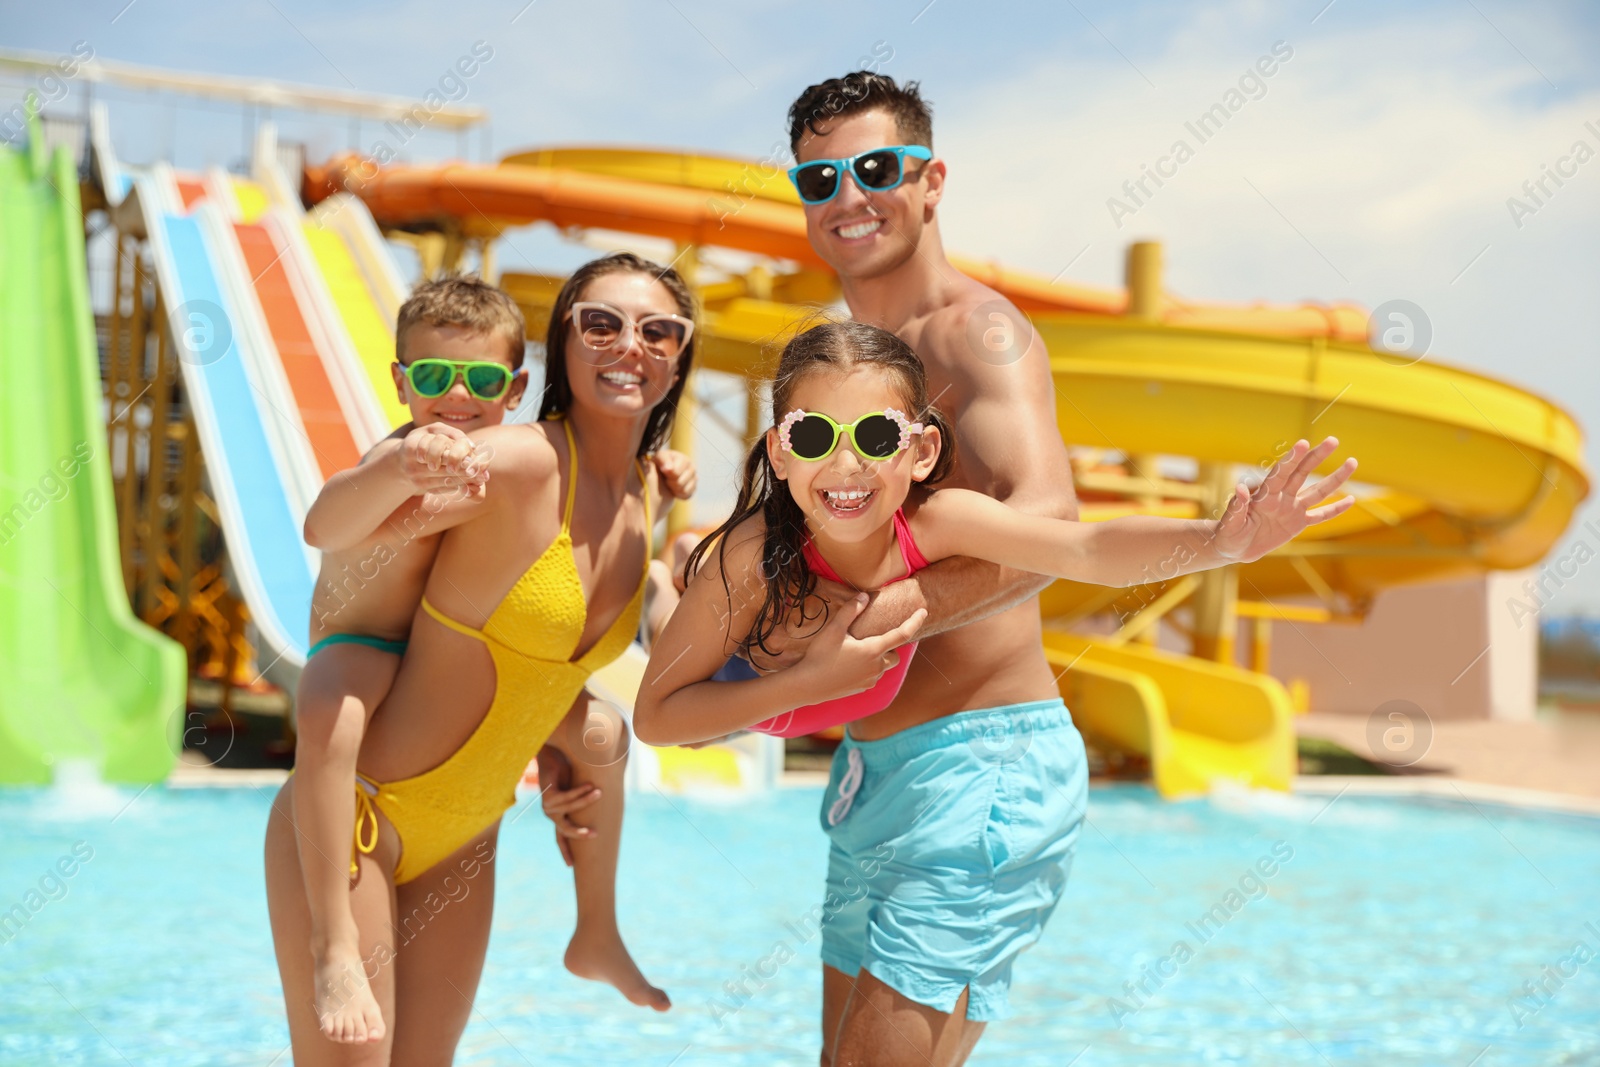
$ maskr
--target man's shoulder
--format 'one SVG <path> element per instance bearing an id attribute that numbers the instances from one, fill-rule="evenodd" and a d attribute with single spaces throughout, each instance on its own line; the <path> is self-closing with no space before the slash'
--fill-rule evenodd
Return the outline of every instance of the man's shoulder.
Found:
<path id="1" fill-rule="evenodd" d="M 995 366 L 995 352 L 1015 343 L 1021 333 L 1029 329 L 1026 316 L 1004 295 L 974 279 L 963 277 L 960 284 L 947 291 L 945 301 L 918 320 L 914 337 L 907 338 L 925 361 L 939 363 L 948 371 L 968 370 L 978 365 Z"/>

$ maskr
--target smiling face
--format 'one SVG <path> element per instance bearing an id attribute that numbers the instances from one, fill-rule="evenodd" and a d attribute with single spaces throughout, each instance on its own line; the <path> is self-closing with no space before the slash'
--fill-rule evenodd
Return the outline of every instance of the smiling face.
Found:
<path id="1" fill-rule="evenodd" d="M 856 452 L 848 436 L 841 434 L 833 452 L 822 460 L 806 461 L 782 450 L 776 427 L 767 431 L 768 458 L 778 478 L 786 480 L 791 495 L 806 516 L 808 529 L 819 539 L 841 544 L 865 541 L 891 521 L 894 511 L 903 505 L 913 482 L 922 480 L 932 471 L 940 447 L 939 430 L 930 428 L 912 436 L 909 446 L 891 459 L 880 461 L 864 458 Z M 791 387 L 778 420 L 795 408 L 825 414 L 841 425 L 848 425 L 864 414 L 895 408 L 917 417 L 895 375 L 873 364 L 856 364 L 846 369 L 825 366 L 804 375 Z"/>
<path id="2" fill-rule="evenodd" d="M 936 159 L 926 162 L 906 157 L 906 176 L 899 186 L 889 191 L 863 191 L 851 174 L 841 175 L 839 193 L 825 204 L 804 206 L 808 237 L 816 252 L 841 275 L 850 278 L 873 278 L 889 272 L 914 255 L 924 227 L 932 221 L 934 208 L 942 196 L 944 164 Z M 847 158 L 879 148 L 905 143 L 893 117 L 885 110 L 870 110 L 822 123 L 826 133 L 809 135 L 798 148 L 797 163 L 802 164 L 813 160 Z"/>
<path id="3" fill-rule="evenodd" d="M 565 348 L 565 369 L 574 404 L 620 418 L 644 418 L 665 398 L 677 379 L 681 357 L 663 360 L 646 352 L 637 329 L 630 331 L 627 349 L 616 348 L 596 352 L 585 345 L 578 329 L 568 330 Z M 601 275 L 589 283 L 578 297 L 579 301 L 604 303 L 630 316 L 635 322 L 649 314 L 683 315 L 671 291 L 651 274 L 626 271 Z"/>
<path id="4" fill-rule="evenodd" d="M 414 424 L 420 426 L 439 421 L 454 426 L 465 432 L 484 426 L 500 424 L 521 399 L 527 383 L 527 373 L 518 370 L 505 394 L 496 401 L 484 401 L 472 395 L 462 375 L 457 373 L 450 389 L 440 397 L 425 398 L 411 388 L 399 363 L 394 363 L 391 369 L 400 402 L 409 406 Z M 499 363 L 511 368 L 515 366 L 509 342 L 501 336 L 454 325 L 434 325 L 423 321 L 408 326 L 401 350 L 407 364 L 425 358 L 465 362 L 478 361 Z"/>

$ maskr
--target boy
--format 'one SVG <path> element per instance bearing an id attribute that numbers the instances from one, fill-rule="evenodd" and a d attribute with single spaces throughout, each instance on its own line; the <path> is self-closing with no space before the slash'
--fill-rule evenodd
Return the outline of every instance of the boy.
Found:
<path id="1" fill-rule="evenodd" d="M 372 713 L 385 697 L 395 676 L 439 543 L 437 516 L 487 493 L 487 458 L 476 455 L 468 431 L 501 423 L 525 392 L 523 315 L 509 296 L 475 277 L 450 277 L 420 285 L 399 311 L 393 377 L 401 402 L 409 406 L 413 418 L 374 447 L 357 467 L 330 478 L 305 518 L 306 543 L 323 551 L 322 568 L 313 598 L 310 651 L 296 699 L 297 726 L 295 819 L 312 920 L 317 1012 L 324 1035 L 336 1042 L 363 1043 L 382 1039 L 385 1024 L 368 984 L 349 901 L 352 849 L 370 850 L 378 829 L 370 809 L 357 821 L 355 786 L 357 756 Z M 597 946 L 626 957 L 614 919 L 582 912 L 574 945 Z M 658 463 L 666 494 L 684 487 L 685 457 L 664 454 Z M 385 484 L 410 488 L 412 497 L 393 512 L 373 513 L 373 504 L 394 494 L 361 490 Z M 622 990 L 632 1000 L 665 1009 L 666 996 L 640 978 Z M 601 803 L 621 804 L 620 794 Z"/>

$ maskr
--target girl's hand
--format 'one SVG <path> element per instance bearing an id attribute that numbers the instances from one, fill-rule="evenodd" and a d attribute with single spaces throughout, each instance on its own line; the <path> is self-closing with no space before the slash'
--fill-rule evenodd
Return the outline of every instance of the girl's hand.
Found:
<path id="1" fill-rule="evenodd" d="M 926 610 L 920 608 L 900 625 L 880 635 L 863 639 L 851 637 L 848 629 L 870 600 L 864 592 L 852 600 L 836 606 L 827 622 L 810 642 L 804 657 L 794 669 L 804 672 L 808 704 L 866 691 L 875 685 L 883 673 L 898 663 L 900 655 L 894 650 L 912 641 L 926 618 Z"/>
<path id="2" fill-rule="evenodd" d="M 662 449 L 653 454 L 652 459 L 662 479 L 665 492 L 677 499 L 684 500 L 691 498 L 697 487 L 697 471 L 691 458 L 686 454 L 670 449 Z"/>
<path id="3" fill-rule="evenodd" d="M 399 474 L 418 495 L 465 489 L 469 496 L 481 496 L 489 473 L 487 466 L 480 462 L 474 442 L 459 428 L 440 422 L 414 428 L 404 439 L 399 454 Z"/>
<path id="4" fill-rule="evenodd" d="M 1302 438 L 1274 467 L 1262 483 L 1252 491 L 1242 484 L 1238 485 L 1216 527 L 1214 545 L 1219 555 L 1228 562 L 1252 562 L 1295 537 L 1306 527 L 1326 521 L 1348 510 L 1355 502 L 1353 495 L 1318 507 L 1311 507 L 1338 490 L 1356 469 L 1357 462 L 1353 457 L 1309 488 L 1301 486 L 1320 463 L 1337 448 L 1338 440 L 1330 436 L 1312 450 Z"/>

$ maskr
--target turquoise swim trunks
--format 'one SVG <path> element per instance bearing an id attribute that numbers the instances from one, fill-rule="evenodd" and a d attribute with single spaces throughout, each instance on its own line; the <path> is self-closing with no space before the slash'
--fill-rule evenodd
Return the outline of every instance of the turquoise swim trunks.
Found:
<path id="1" fill-rule="evenodd" d="M 360 634 L 346 633 L 338 633 L 324 638 L 313 645 L 307 653 L 307 661 L 324 648 L 339 644 L 359 644 L 397 655 L 403 655 L 407 647 L 407 642 L 388 640 Z"/>
<path id="2" fill-rule="evenodd" d="M 933 720 L 878 741 L 859 742 L 847 736 L 836 751 L 820 817 L 831 844 L 822 940 L 822 961 L 852 977 L 863 969 L 910 999 L 948 1013 L 968 987 L 967 1019 L 989 1021 L 1010 1016 L 1009 991 L 1015 957 L 1036 941 L 1064 891 L 1087 802 L 1087 766 L 1083 743 L 1060 699 L 963 712 Z"/>

